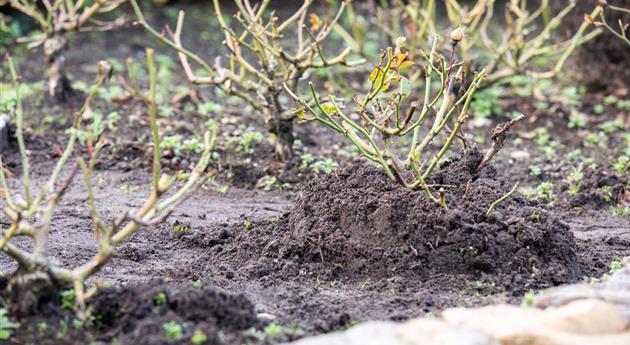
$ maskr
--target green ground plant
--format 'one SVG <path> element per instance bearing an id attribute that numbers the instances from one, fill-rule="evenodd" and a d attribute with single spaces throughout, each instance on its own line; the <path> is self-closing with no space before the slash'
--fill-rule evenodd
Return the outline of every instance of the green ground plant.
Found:
<path id="1" fill-rule="evenodd" d="M 207 335 L 202 331 L 198 329 L 196 329 L 190 340 L 193 345 L 199 345 L 207 343 L 209 339 Z"/>
<path id="2" fill-rule="evenodd" d="M 622 155 L 618 157 L 614 163 L 614 167 L 616 172 L 621 175 L 626 173 L 630 171 L 630 157 L 626 155 Z"/>
<path id="3" fill-rule="evenodd" d="M 69 285 L 73 288 L 63 298 L 64 305 L 72 305 L 81 321 L 89 320 L 90 308 L 86 306 L 86 300 L 97 292 L 98 282 L 86 290 L 86 280 L 100 270 L 114 255 L 117 247 L 131 235 L 143 227 L 152 227 L 161 223 L 199 186 L 206 181 L 205 171 L 216 135 L 216 129 L 205 134 L 204 150 L 198 163 L 191 173 L 186 183 L 175 189 L 176 177 L 162 173 L 160 161 L 161 151 L 155 99 L 156 89 L 156 71 L 152 52 L 149 48 L 146 52 L 149 75 L 149 89 L 145 97 L 153 142 L 153 168 L 151 193 L 142 206 L 119 215 L 109 222 L 102 217 L 98 209 L 91 179 L 100 151 L 108 144 L 102 133 L 88 132 L 87 143 L 87 160 L 80 156 L 68 170 L 67 165 L 77 153 L 75 148 L 78 140 L 78 132 L 86 127 L 86 114 L 91 111 L 92 102 L 99 89 L 108 80 L 112 66 L 106 62 L 99 63 L 97 76 L 81 109 L 74 114 L 66 145 L 46 184 L 35 195 L 30 176 L 30 165 L 24 138 L 24 117 L 19 91 L 18 77 L 12 59 L 7 56 L 8 62 L 18 96 L 15 111 L 16 134 L 22 170 L 20 191 L 13 196 L 10 192 L 0 156 L 0 184 L 5 192 L 3 196 L 6 207 L 3 211 L 9 225 L 1 227 L 0 249 L 18 263 L 18 269 L 9 282 L 8 293 L 12 310 L 16 315 L 28 315 L 34 311 L 41 293 Z M 91 259 L 76 267 L 62 267 L 47 256 L 46 249 L 52 224 L 52 215 L 78 173 L 82 173 L 88 197 L 89 216 L 93 222 L 96 251 Z M 16 242 L 17 237 L 30 237 L 33 242 L 32 248 L 23 247 Z"/>
<path id="4" fill-rule="evenodd" d="M 159 292 L 161 293 L 156 294 L 153 298 L 154 303 L 156 306 L 160 306 L 166 303 L 167 298 L 164 292 Z"/>
<path id="5" fill-rule="evenodd" d="M 182 325 L 174 321 L 169 321 L 171 322 L 168 322 L 163 325 L 164 335 L 166 339 L 174 341 L 174 340 L 178 340 L 182 338 L 184 330 Z"/>
<path id="6" fill-rule="evenodd" d="M 8 340 L 11 338 L 13 331 L 19 327 L 19 324 L 12 322 L 9 318 L 8 311 L 4 308 L 0 308 L 0 340 Z"/>
<path id="7" fill-rule="evenodd" d="M 37 328 L 38 332 L 42 333 L 46 332 L 49 328 L 47 322 L 43 321 L 38 321 L 36 325 L 36 330 Z"/>
<path id="8" fill-rule="evenodd" d="M 0 0 L 0 6 L 7 4 L 31 18 L 36 23 L 38 28 L 37 33 L 27 36 L 17 38 L 17 42 L 27 44 L 28 49 L 43 46 L 43 51 L 50 66 L 48 81 L 48 88 L 49 94 L 63 101 L 67 99 L 72 92 L 71 84 L 66 74 L 65 63 L 65 52 L 68 47 L 67 33 L 72 32 L 97 31 L 109 30 L 122 25 L 126 20 L 124 16 L 120 16 L 112 21 L 103 21 L 102 16 L 113 12 L 128 0 L 102 0 L 94 1 L 72 0 L 46 0 L 39 2 L 27 0 Z"/>
<path id="9" fill-rule="evenodd" d="M 321 20 L 315 12 L 309 12 L 314 0 L 304 0 L 303 5 L 292 15 L 282 22 L 269 8 L 270 0 L 265 0 L 255 6 L 248 0 L 234 0 L 238 12 L 232 17 L 225 16 L 218 0 L 213 1 L 215 15 L 225 36 L 224 45 L 228 55 L 228 65 L 223 65 L 217 60 L 212 64 L 208 64 L 196 54 L 183 47 L 181 40 L 185 15 L 184 11 L 180 11 L 174 32 L 167 28 L 164 35 L 152 28 L 146 20 L 136 0 L 130 0 L 138 21 L 146 31 L 161 42 L 177 51 L 183 68 L 188 79 L 195 84 L 212 85 L 220 88 L 227 94 L 239 97 L 251 106 L 257 113 L 261 114 L 270 132 L 274 134 L 276 143 L 275 148 L 277 159 L 286 160 L 292 158 L 293 132 L 293 120 L 295 116 L 285 100 L 283 85 L 293 92 L 297 92 L 298 81 L 311 71 L 337 65 L 353 66 L 358 62 L 349 61 L 350 47 L 334 57 L 326 57 L 323 51 L 322 44 L 328 37 L 347 5 L 349 1 L 342 1 L 336 14 L 326 21 Z M 196 74 L 190 61 L 201 68 L 203 75 Z M 297 38 L 297 45 L 292 37 L 289 44 L 289 37 L 294 34 Z"/>
<path id="10" fill-rule="evenodd" d="M 555 194 L 553 191 L 554 186 L 553 183 L 545 181 L 545 182 L 540 183 L 536 188 L 535 192 L 536 196 L 539 200 L 551 202 L 555 199 Z"/>

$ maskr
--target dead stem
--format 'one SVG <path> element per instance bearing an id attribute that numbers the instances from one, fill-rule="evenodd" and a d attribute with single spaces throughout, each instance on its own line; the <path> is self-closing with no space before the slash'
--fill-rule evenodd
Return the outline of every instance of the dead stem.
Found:
<path id="1" fill-rule="evenodd" d="M 505 123 L 496 126 L 491 136 L 493 143 L 490 149 L 486 153 L 477 168 L 477 171 L 481 171 L 490 160 L 503 148 L 504 142 L 507 137 L 509 131 L 513 125 L 525 118 L 525 115 L 522 114 L 517 117 Z"/>

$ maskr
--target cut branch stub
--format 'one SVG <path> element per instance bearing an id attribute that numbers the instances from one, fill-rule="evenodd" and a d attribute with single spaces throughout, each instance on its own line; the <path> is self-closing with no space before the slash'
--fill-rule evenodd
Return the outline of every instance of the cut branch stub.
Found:
<path id="1" fill-rule="evenodd" d="M 477 171 L 479 171 L 502 149 L 505 140 L 511 127 L 515 125 L 518 122 L 524 119 L 525 115 L 522 114 L 517 117 L 505 123 L 496 126 L 491 136 L 492 142 L 493 142 L 491 147 L 486 153 L 478 166 Z"/>

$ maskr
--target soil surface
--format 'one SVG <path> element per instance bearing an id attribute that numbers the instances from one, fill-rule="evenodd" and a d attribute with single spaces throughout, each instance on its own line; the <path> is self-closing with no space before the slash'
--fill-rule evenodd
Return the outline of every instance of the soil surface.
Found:
<path id="1" fill-rule="evenodd" d="M 275 247 L 269 245 L 268 252 L 278 252 L 278 261 L 295 260 L 298 267 L 311 264 L 314 271 L 335 279 L 352 278 L 388 279 L 394 277 L 402 277 L 428 282 L 437 276 L 445 277 L 437 289 L 464 289 L 467 282 L 480 281 L 492 289 L 509 291 L 516 297 L 531 289 L 538 289 L 580 279 L 581 271 L 577 263 L 575 240 L 567 225 L 535 201 L 529 201 L 518 193 L 505 201 L 490 216 L 485 215 L 488 207 L 512 188 L 507 180 L 496 180 L 494 168 L 485 169 L 480 173 L 475 172 L 483 155 L 474 150 L 461 159 L 445 162 L 429 181 L 429 185 L 442 186 L 448 210 L 438 206 L 427 197 L 424 191 L 410 191 L 389 180 L 380 168 L 369 165 L 351 165 L 334 174 L 307 184 L 297 199 L 292 212 L 282 218 L 277 226 L 286 229 Z"/>
<path id="2" fill-rule="evenodd" d="M 209 190 L 198 190 L 164 225 L 136 233 L 119 248 L 117 257 L 94 278 L 107 286 L 93 299 L 94 322 L 83 328 L 74 325 L 73 313 L 60 307 L 61 297 L 51 297 L 38 316 L 22 320 L 12 343 L 38 343 L 47 338 L 50 344 L 82 344 L 85 339 L 110 343 L 114 338 L 124 343 L 150 340 L 150 344 L 187 343 L 196 330 L 205 332 L 211 344 L 275 343 L 313 334 L 341 329 L 360 321 L 372 319 L 402 320 L 456 306 L 481 305 L 497 302 L 519 303 L 523 293 L 604 274 L 613 259 L 630 254 L 630 229 L 626 219 L 609 217 L 567 220 L 547 208 L 516 193 L 497 207 L 490 217 L 485 216 L 488 205 L 511 188 L 510 182 L 498 178 L 492 165 L 475 174 L 480 156 L 475 150 L 462 158 L 445 162 L 429 183 L 444 185 L 448 211 L 431 203 L 423 191 L 408 191 L 388 180 L 378 168 L 361 162 L 308 182 L 298 193 L 249 191 L 233 188 L 225 195 Z M 95 253 L 90 222 L 84 217 L 86 192 L 78 183 L 70 191 L 55 216 L 49 251 L 51 257 L 68 267 L 82 263 Z M 95 190 L 104 218 L 111 219 L 130 207 L 138 206 L 149 191 L 149 176 L 143 173 L 102 171 Z M 171 321 L 183 326 L 180 342 L 166 340 L 164 325 Z M 1 255 L 0 266 L 5 273 L 16 267 L 7 256 Z M 140 188 L 132 193 L 109 187 L 123 182 Z M 263 331 L 277 324 L 283 326 L 279 334 Z M 45 332 L 35 329 L 43 321 L 50 327 Z M 164 303 L 156 303 L 159 293 L 166 295 Z"/>

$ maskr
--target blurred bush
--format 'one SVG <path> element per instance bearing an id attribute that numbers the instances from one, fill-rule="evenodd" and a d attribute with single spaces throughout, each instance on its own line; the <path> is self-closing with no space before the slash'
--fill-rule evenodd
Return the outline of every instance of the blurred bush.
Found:
<path id="1" fill-rule="evenodd" d="M 576 79 L 587 86 L 592 90 L 613 90 L 627 87 L 627 82 L 630 78 L 630 47 L 622 40 L 607 32 L 604 32 L 589 42 L 582 46 L 574 56 L 577 63 L 573 65 L 580 67 L 573 72 Z M 598 0 L 559 0 L 549 2 L 553 12 L 561 11 L 570 2 L 576 2 L 576 9 L 567 16 L 563 33 L 568 37 L 584 20 L 584 15 L 591 12 L 594 6 L 598 4 Z M 630 23 L 630 14 L 617 11 L 605 10 L 606 20 L 612 25 L 616 27 L 619 19 L 624 23 Z M 627 8 L 629 4 L 628 0 L 607 0 L 608 4 Z M 626 34 L 630 31 L 626 27 Z"/>

